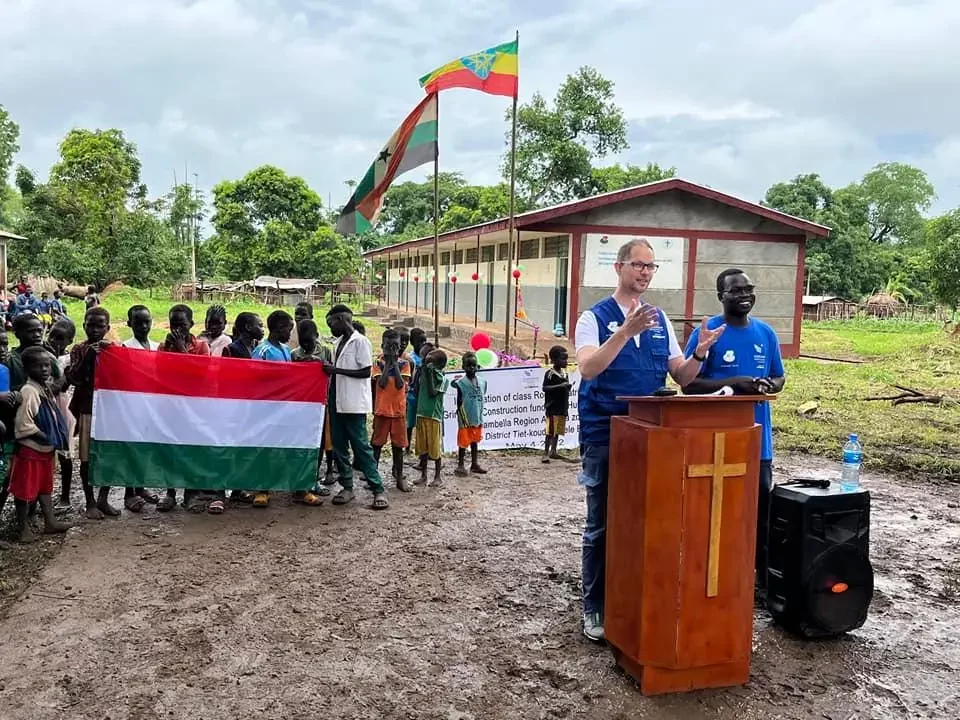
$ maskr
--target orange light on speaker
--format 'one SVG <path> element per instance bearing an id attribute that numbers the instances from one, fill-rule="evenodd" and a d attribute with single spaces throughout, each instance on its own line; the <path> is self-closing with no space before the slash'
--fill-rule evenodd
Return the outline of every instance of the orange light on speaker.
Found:
<path id="1" fill-rule="evenodd" d="M 849 589 L 847 584 L 842 582 L 834 583 L 831 588 L 831 592 L 835 594 L 839 594 L 845 592 Z"/>

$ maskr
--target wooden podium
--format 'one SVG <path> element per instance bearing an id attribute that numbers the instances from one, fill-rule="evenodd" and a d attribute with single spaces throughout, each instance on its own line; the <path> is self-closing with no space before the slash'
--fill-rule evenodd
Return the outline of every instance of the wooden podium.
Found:
<path id="1" fill-rule="evenodd" d="M 690 396 L 654 397 L 628 397 L 629 416 L 612 417 L 606 535 L 604 633 L 619 665 L 639 682 L 643 694 L 648 695 L 745 684 L 749 680 L 754 596 L 754 575 L 761 430 L 754 422 L 755 396 Z"/>

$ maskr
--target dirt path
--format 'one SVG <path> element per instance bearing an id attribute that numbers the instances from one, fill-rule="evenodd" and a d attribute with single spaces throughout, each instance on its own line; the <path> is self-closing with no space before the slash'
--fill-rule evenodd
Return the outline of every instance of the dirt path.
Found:
<path id="1" fill-rule="evenodd" d="M 579 534 L 583 501 L 571 466 L 542 466 L 535 457 L 490 457 L 491 475 L 482 480 L 448 481 L 448 489 L 395 497 L 390 511 L 376 514 L 361 506 L 309 509 L 278 502 L 264 512 L 241 508 L 219 517 L 177 514 L 83 525 L 0 622 L 0 718 L 130 720 L 252 718 L 621 718 L 767 720 L 778 718 L 955 718 L 960 666 L 960 486 L 900 485 L 885 477 L 867 476 L 874 500 L 873 556 L 877 571 L 877 593 L 871 618 L 863 629 L 840 641 L 801 643 L 773 627 L 764 612 L 756 612 L 753 677 L 748 687 L 654 699 L 640 697 L 632 682 L 615 669 L 608 651 L 589 645 L 578 633 Z M 830 471 L 822 460 L 793 458 L 780 462 L 779 473 Z"/>

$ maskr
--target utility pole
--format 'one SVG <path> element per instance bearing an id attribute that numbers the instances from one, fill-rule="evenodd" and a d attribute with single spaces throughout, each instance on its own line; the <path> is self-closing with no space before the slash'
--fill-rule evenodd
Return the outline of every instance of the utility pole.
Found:
<path id="1" fill-rule="evenodd" d="M 194 186 L 194 197 L 196 205 L 193 213 L 191 213 L 192 228 L 191 241 L 191 263 L 192 273 L 195 290 L 197 282 L 196 255 L 196 247 L 197 231 L 199 223 L 199 200 L 198 177 L 198 173 L 194 172 L 193 175 L 195 181 Z"/>

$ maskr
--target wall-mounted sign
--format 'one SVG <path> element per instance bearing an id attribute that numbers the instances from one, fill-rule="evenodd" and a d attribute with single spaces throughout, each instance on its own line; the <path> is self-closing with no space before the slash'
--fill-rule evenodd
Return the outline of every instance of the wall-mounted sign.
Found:
<path id="1" fill-rule="evenodd" d="M 650 285 L 650 289 L 683 289 L 684 238 L 678 237 L 660 237 L 629 235 L 585 234 L 586 249 L 583 279 L 583 286 L 612 288 L 617 286 L 617 277 L 614 265 L 619 248 L 632 239 L 641 238 L 645 239 L 654 247 L 655 261 L 660 267 Z"/>

